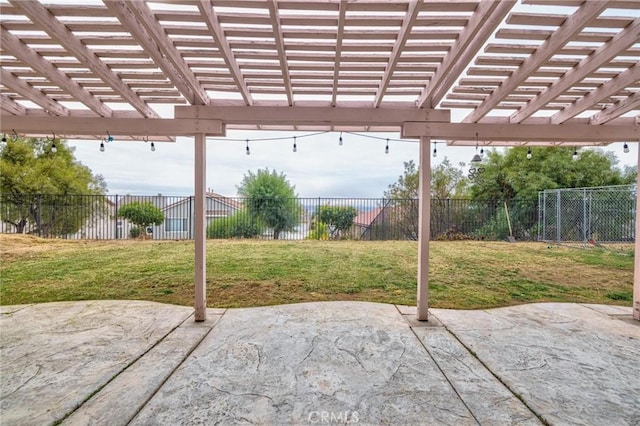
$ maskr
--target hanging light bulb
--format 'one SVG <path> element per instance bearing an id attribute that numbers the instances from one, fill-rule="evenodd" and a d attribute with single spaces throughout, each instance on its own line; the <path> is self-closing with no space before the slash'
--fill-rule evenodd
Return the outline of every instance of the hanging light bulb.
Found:
<path id="1" fill-rule="evenodd" d="M 150 147 L 152 152 L 154 152 L 156 149 L 154 142 L 152 140 Z"/>
<path id="2" fill-rule="evenodd" d="M 54 139 L 51 146 L 51 151 L 52 153 L 56 153 L 57 151 L 57 147 L 55 141 L 55 139 Z"/>
<path id="3" fill-rule="evenodd" d="M 342 132 L 340 132 L 339 142 L 339 146 L 342 146 L 343 144 Z"/>
<path id="4" fill-rule="evenodd" d="M 574 152 L 573 153 L 572 158 L 574 161 L 578 159 L 578 153 L 577 148 L 574 148 Z"/>
<path id="5" fill-rule="evenodd" d="M 296 138 L 294 135 L 293 150 L 294 153 L 297 152 L 297 147 Z"/>
<path id="6" fill-rule="evenodd" d="M 625 153 L 629 153 L 629 147 L 627 143 L 625 142 L 623 146 L 623 152 Z"/>
<path id="7" fill-rule="evenodd" d="M 249 141 L 247 138 L 246 143 L 246 155 L 250 155 Z"/>
<path id="8" fill-rule="evenodd" d="M 100 152 L 104 152 L 105 150 L 104 139 L 102 142 L 101 140 L 100 147 Z"/>
<path id="9" fill-rule="evenodd" d="M 437 142 L 434 142 L 433 157 L 436 158 L 437 156 Z"/>
<path id="10" fill-rule="evenodd" d="M 477 132 L 476 134 L 476 152 L 472 158 L 471 162 L 470 160 L 471 167 L 479 167 L 479 166 L 482 162 L 482 158 L 478 153 L 478 146 L 479 136 Z"/>
<path id="11" fill-rule="evenodd" d="M 7 139 L 6 134 L 3 133 L 2 140 L 2 142 L 7 142 Z"/>
<path id="12" fill-rule="evenodd" d="M 385 154 L 388 154 L 389 152 L 389 140 L 387 137 L 386 141 Z"/>
<path id="13" fill-rule="evenodd" d="M 530 147 L 529 146 L 526 157 L 527 159 L 531 159 L 532 157 L 532 152 Z"/>
<path id="14" fill-rule="evenodd" d="M 481 147 L 480 151 L 480 155 L 483 159 L 484 158 L 485 152 L 484 153 L 484 149 L 485 148 Z"/>

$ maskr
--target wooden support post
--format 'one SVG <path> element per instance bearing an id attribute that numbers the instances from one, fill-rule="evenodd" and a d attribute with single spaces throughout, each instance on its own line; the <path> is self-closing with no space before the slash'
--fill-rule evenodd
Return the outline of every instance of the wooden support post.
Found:
<path id="1" fill-rule="evenodd" d="M 431 200 L 430 175 L 431 162 L 430 155 L 430 137 L 421 136 L 420 140 L 419 149 L 419 225 L 418 248 L 417 300 L 417 319 L 420 321 L 428 321 L 428 293 L 429 271 L 429 251 L 430 229 L 430 204 Z"/>
<path id="2" fill-rule="evenodd" d="M 638 174 L 636 192 L 636 215 L 635 219 L 636 223 L 635 232 L 635 246 L 634 269 L 633 296 L 633 318 L 640 321 L 640 213 L 637 211 L 640 206 L 640 174 Z M 640 144 L 638 144 L 638 166 L 640 169 Z"/>
<path id="3" fill-rule="evenodd" d="M 195 235 L 195 322 L 206 321 L 206 216 L 205 212 L 206 208 L 206 196 L 205 192 L 206 178 L 206 138 L 204 134 L 197 134 L 194 141 L 195 151 L 194 161 L 195 167 L 195 226 L 194 224 Z"/>

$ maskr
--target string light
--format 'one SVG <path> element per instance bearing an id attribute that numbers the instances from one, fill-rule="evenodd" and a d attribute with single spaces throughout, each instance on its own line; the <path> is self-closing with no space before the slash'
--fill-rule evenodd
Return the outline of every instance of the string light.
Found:
<path id="1" fill-rule="evenodd" d="M 437 142 L 434 142 L 433 157 L 436 158 L 437 156 Z"/>
<path id="2" fill-rule="evenodd" d="M 246 155 L 250 155 L 249 140 L 250 139 L 246 139 Z"/>
<path id="3" fill-rule="evenodd" d="M 577 148 L 574 148 L 574 152 L 573 153 L 572 158 L 574 161 L 578 159 L 578 153 Z"/>
<path id="4" fill-rule="evenodd" d="M 55 133 L 52 133 L 52 138 L 47 137 L 47 140 L 50 141 L 51 141 L 51 147 L 50 149 L 52 153 L 56 153 L 57 151 L 57 147 L 55 141 Z"/>
<path id="5" fill-rule="evenodd" d="M 294 139 L 293 146 L 293 151 L 294 153 L 298 151 L 297 150 L 296 138 L 294 135 L 293 141 Z"/>
<path id="6" fill-rule="evenodd" d="M 485 148 L 481 147 L 480 152 L 480 156 L 484 158 L 484 153 L 485 155 L 484 149 Z"/>
<path id="7" fill-rule="evenodd" d="M 389 154 L 389 140 L 387 137 L 386 141 L 385 154 Z"/>
<path id="8" fill-rule="evenodd" d="M 156 148 L 154 143 L 152 140 L 150 147 L 152 152 L 155 152 Z"/>
<path id="9" fill-rule="evenodd" d="M 526 157 L 527 159 L 531 159 L 532 157 L 532 152 L 530 147 L 529 146 Z"/>
<path id="10" fill-rule="evenodd" d="M 625 142 L 623 146 L 623 152 L 625 153 L 629 153 L 629 147 L 627 143 Z"/>
<path id="11" fill-rule="evenodd" d="M 3 133 L 2 140 L 0 140 L 4 143 L 8 141 L 7 140 L 6 133 Z"/>
<path id="12" fill-rule="evenodd" d="M 340 132 L 339 141 L 339 146 L 342 146 L 343 145 L 343 141 L 342 132 Z"/>
<path id="13" fill-rule="evenodd" d="M 104 152 L 105 150 L 104 139 L 103 139 L 100 144 L 100 152 Z"/>

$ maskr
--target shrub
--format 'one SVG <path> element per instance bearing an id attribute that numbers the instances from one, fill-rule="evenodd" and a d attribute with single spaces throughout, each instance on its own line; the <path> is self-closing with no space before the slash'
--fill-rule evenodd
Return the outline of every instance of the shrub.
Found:
<path id="1" fill-rule="evenodd" d="M 328 227 L 325 223 L 319 222 L 315 222 L 313 228 L 308 235 L 307 239 L 312 240 L 328 240 L 329 238 L 328 231 Z"/>
<path id="2" fill-rule="evenodd" d="M 262 224 L 245 211 L 239 211 L 230 216 L 215 219 L 207 226 L 207 237 L 213 239 L 246 238 L 254 238 L 262 234 L 263 230 Z"/>
<path id="3" fill-rule="evenodd" d="M 131 228 L 129 232 L 130 238 L 135 239 L 140 237 L 141 233 L 141 231 L 139 227 L 135 226 Z"/>

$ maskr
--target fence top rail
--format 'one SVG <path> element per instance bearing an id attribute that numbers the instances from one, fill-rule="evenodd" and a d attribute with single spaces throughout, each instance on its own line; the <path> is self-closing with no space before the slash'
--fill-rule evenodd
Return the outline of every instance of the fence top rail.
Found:
<path id="1" fill-rule="evenodd" d="M 636 184 L 627 184 L 625 185 L 617 185 L 605 186 L 589 187 L 567 188 L 546 189 L 539 192 L 542 193 L 554 193 L 559 192 L 582 191 L 593 191 L 591 192 L 600 191 L 632 191 L 636 189 Z"/>

